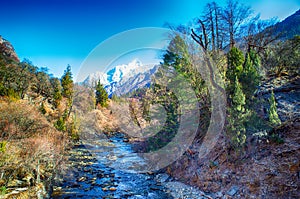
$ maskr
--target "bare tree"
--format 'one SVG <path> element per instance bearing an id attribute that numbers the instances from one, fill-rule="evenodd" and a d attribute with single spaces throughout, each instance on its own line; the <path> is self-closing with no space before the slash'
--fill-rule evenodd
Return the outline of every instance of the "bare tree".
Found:
<path id="1" fill-rule="evenodd" d="M 247 50 L 248 52 L 252 49 L 256 51 L 258 53 L 262 53 L 267 47 L 270 44 L 279 38 L 280 34 L 275 34 L 274 27 L 273 25 L 278 21 L 276 19 L 266 20 L 261 20 L 259 15 L 258 15 L 254 17 L 250 20 L 250 21 L 244 28 L 244 38 L 246 42 Z"/>
<path id="2" fill-rule="evenodd" d="M 207 28 L 204 23 L 200 18 L 198 21 L 200 25 L 201 31 L 200 35 L 199 33 L 198 35 L 192 28 L 191 31 L 192 31 L 191 35 L 194 40 L 203 48 L 203 50 L 207 51 L 208 50 L 208 46 L 209 42 L 208 39 Z"/>
<path id="3" fill-rule="evenodd" d="M 231 49 L 235 44 L 235 40 L 239 33 L 242 25 L 243 25 L 250 16 L 252 12 L 250 8 L 250 7 L 244 5 L 235 0 L 228 0 L 226 6 L 223 10 L 222 14 L 222 18 L 224 21 L 227 31 L 229 35 L 229 44 Z"/>
<path id="4" fill-rule="evenodd" d="M 210 2 L 212 3 L 208 3 L 205 8 L 205 15 L 202 17 L 205 22 L 206 27 L 207 27 L 211 49 L 213 51 L 220 49 L 222 49 L 222 41 L 220 37 L 222 35 L 221 30 L 222 32 L 222 28 L 219 26 L 222 24 L 221 17 L 221 7 L 218 6 L 216 2 Z"/>

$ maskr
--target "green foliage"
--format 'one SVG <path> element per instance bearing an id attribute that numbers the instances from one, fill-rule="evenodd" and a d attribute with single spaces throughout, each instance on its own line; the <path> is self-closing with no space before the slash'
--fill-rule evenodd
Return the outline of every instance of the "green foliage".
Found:
<path id="1" fill-rule="evenodd" d="M 178 131 L 180 118 L 181 109 L 189 109 L 189 102 L 184 107 L 180 107 L 179 99 L 177 97 L 191 102 L 190 104 L 200 104 L 206 107 L 209 103 L 209 97 L 206 84 L 197 70 L 193 63 L 191 55 L 189 51 L 192 51 L 189 46 L 186 40 L 178 35 L 175 35 L 169 44 L 167 52 L 163 57 L 163 63 L 153 78 L 152 77 L 153 83 L 151 87 L 143 93 L 143 99 L 141 108 L 142 110 L 142 116 L 148 123 L 151 119 L 149 111 L 151 104 L 158 104 L 163 107 L 166 112 L 166 120 L 164 125 L 160 131 L 154 136 L 148 138 L 145 143 L 147 151 L 154 151 L 165 146 L 167 144 L 172 140 Z M 187 90 L 185 89 L 177 89 L 176 94 L 174 93 L 176 88 L 187 88 L 184 84 L 188 84 L 192 89 L 193 95 L 196 94 L 196 98 L 191 98 Z M 205 120 L 209 121 L 210 115 L 208 110 L 203 113 L 199 119 L 200 121 L 206 124 Z M 169 85 L 166 87 L 166 82 Z M 173 90 L 168 88 L 175 88 Z M 199 135 L 201 130 L 206 131 L 201 128 Z M 190 125 L 195 125 L 194 123 Z"/>
<path id="2" fill-rule="evenodd" d="M 100 82 L 100 80 L 99 80 L 96 86 L 96 107 L 99 103 L 102 107 L 106 107 L 107 106 L 108 96 L 108 95 L 102 84 Z"/>
<path id="3" fill-rule="evenodd" d="M 0 152 L 4 153 L 6 150 L 7 141 L 1 141 L 0 144 Z"/>
<path id="4" fill-rule="evenodd" d="M 260 81 L 260 77 L 258 71 L 258 70 L 260 66 L 260 61 L 258 56 L 252 49 L 249 54 L 247 52 L 243 70 L 240 76 L 240 81 L 242 85 L 244 94 L 245 94 L 247 102 L 248 108 L 250 105 L 250 103 L 253 99 L 254 93 L 259 85 Z"/>
<path id="5" fill-rule="evenodd" d="M 72 139 L 76 141 L 80 140 L 79 139 L 79 133 L 80 121 L 76 114 L 74 114 L 72 118 L 71 122 L 69 122 L 68 127 L 68 132 Z"/>
<path id="6" fill-rule="evenodd" d="M 233 109 L 237 112 L 243 112 L 245 111 L 244 107 L 246 103 L 246 99 L 241 87 L 241 85 L 238 80 L 236 76 L 236 78 L 234 88 L 234 93 L 232 97 L 232 104 Z"/>
<path id="7" fill-rule="evenodd" d="M 51 80 L 51 84 L 53 88 L 52 96 L 53 100 L 53 104 L 56 109 L 59 106 L 62 99 L 62 88 L 60 80 L 57 78 L 52 78 Z"/>
<path id="8" fill-rule="evenodd" d="M 229 95 L 233 93 L 234 89 L 232 86 L 235 82 L 236 76 L 239 80 L 243 70 L 243 66 L 244 60 L 245 62 L 244 56 L 242 51 L 235 47 L 232 47 L 227 55 L 227 59 L 228 65 L 226 73 L 227 85 L 227 91 Z"/>
<path id="9" fill-rule="evenodd" d="M 269 112 L 269 121 L 271 125 L 272 127 L 273 125 L 273 127 L 281 124 L 281 122 L 277 113 L 276 103 L 275 98 L 273 90 L 269 99 L 270 107 L 268 114 Z"/>
<path id="10" fill-rule="evenodd" d="M 270 135 L 270 140 L 276 143 L 277 144 L 283 144 L 284 142 L 284 140 L 277 134 L 274 133 Z"/>
<path id="11" fill-rule="evenodd" d="M 66 131 L 66 123 L 63 117 L 61 115 L 56 122 L 55 121 L 54 126 L 57 130 L 65 132 L 63 131 Z"/>
<path id="12" fill-rule="evenodd" d="M 33 66 L 23 63 L 23 62 L 19 64 L 15 62 L 7 62 L 1 55 L 0 57 L 0 96 L 6 96 L 11 97 L 17 99 L 23 98 L 26 92 L 28 91 L 31 84 L 31 79 L 33 75 L 34 74 L 31 74 L 29 69 Z"/>
<path id="13" fill-rule="evenodd" d="M 227 132 L 230 138 L 233 147 L 238 148 L 244 145 L 246 140 L 246 132 L 245 123 L 247 119 L 247 112 L 248 112 L 245 108 L 245 96 L 242 91 L 241 86 L 241 85 L 238 81 L 237 76 L 235 81 L 234 88 L 234 92 L 232 96 L 231 95 L 232 101 L 232 103 L 228 111 L 229 113 L 229 117 L 228 121 L 229 123 L 228 127 Z"/>
<path id="14" fill-rule="evenodd" d="M 7 189 L 6 186 L 1 186 L 0 189 L 0 195 L 5 195 L 7 193 Z"/>
<path id="15" fill-rule="evenodd" d="M 266 66 L 270 75 L 281 76 L 287 74 L 291 75 L 295 74 L 299 74 L 300 56 L 300 36 L 298 35 L 291 39 L 284 42 L 280 42 L 275 46 L 273 48 L 269 48 L 265 56 L 264 63 Z"/>
<path id="16" fill-rule="evenodd" d="M 70 101 L 72 101 L 74 91 L 73 90 L 74 85 L 73 84 L 72 74 L 71 70 L 71 66 L 69 65 L 68 65 L 66 70 L 65 70 L 63 75 L 61 79 L 62 91 L 62 95 L 68 99 Z"/>
<path id="17" fill-rule="evenodd" d="M 36 73 L 36 80 L 32 88 L 36 93 L 45 97 L 51 97 L 52 89 L 52 87 L 50 81 L 50 76 L 48 74 L 48 69 L 46 68 L 40 68 Z"/>
<path id="18" fill-rule="evenodd" d="M 207 94 L 207 89 L 205 85 L 205 82 L 201 76 L 201 75 L 193 64 L 191 60 L 191 56 L 189 52 L 188 45 L 185 40 L 178 35 L 176 35 L 169 44 L 167 52 L 164 56 L 163 59 L 163 66 L 164 70 L 170 70 L 175 69 L 176 72 L 184 77 L 186 81 L 188 81 L 191 85 L 192 86 L 197 97 L 200 99 L 205 95 Z"/>

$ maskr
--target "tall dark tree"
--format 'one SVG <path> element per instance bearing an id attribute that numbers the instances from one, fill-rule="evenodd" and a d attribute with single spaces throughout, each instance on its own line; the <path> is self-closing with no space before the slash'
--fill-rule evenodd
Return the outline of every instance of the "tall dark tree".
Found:
<path id="1" fill-rule="evenodd" d="M 71 68 L 71 67 L 72 66 L 68 65 L 61 79 L 62 91 L 62 95 L 71 101 L 73 96 L 73 85 L 74 87 L 73 82 Z"/>
<path id="2" fill-rule="evenodd" d="M 244 56 L 242 51 L 235 47 L 233 47 L 229 52 L 227 55 L 227 64 L 228 64 L 226 73 L 227 87 L 227 91 L 230 96 L 232 94 L 234 90 L 233 86 L 236 78 L 239 80 L 242 73 L 243 72 Z"/>
<path id="3" fill-rule="evenodd" d="M 230 139 L 231 143 L 234 148 L 238 148 L 244 145 L 246 140 L 246 131 L 245 124 L 247 117 L 247 111 L 245 108 L 245 96 L 242 90 L 241 85 L 239 82 L 237 77 L 236 76 L 233 88 L 233 94 L 230 96 L 231 100 L 231 104 L 228 110 L 229 115 L 228 120 L 229 125 L 228 126 L 227 133 Z"/>
<path id="4" fill-rule="evenodd" d="M 108 95 L 106 91 L 100 81 L 101 80 L 99 80 L 96 86 L 96 107 L 99 103 L 102 107 L 106 107 L 107 105 Z"/>
<path id="5" fill-rule="evenodd" d="M 62 99 L 62 88 L 60 80 L 57 78 L 51 78 L 51 84 L 53 88 L 52 96 L 53 100 L 53 106 L 57 108 L 59 106 Z"/>
<path id="6" fill-rule="evenodd" d="M 251 106 L 250 102 L 251 102 L 254 96 L 254 93 L 259 85 L 260 80 L 260 76 L 258 72 L 259 70 L 260 65 L 260 61 L 258 56 L 256 52 L 253 51 L 255 50 L 251 50 L 250 52 L 246 54 L 245 62 L 244 64 L 242 73 L 240 77 L 240 81 L 242 85 L 243 89 L 243 91 L 246 97 L 247 105 Z"/>

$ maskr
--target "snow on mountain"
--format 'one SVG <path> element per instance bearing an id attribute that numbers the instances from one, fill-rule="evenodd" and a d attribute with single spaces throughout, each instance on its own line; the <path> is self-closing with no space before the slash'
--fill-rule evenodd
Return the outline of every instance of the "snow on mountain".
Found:
<path id="1" fill-rule="evenodd" d="M 124 94 L 132 91 L 138 88 L 144 87 L 150 84 L 151 80 L 151 76 L 157 71 L 158 66 L 153 64 L 143 65 L 141 61 L 135 58 L 134 60 L 127 64 L 118 65 L 113 68 L 106 73 L 102 72 L 96 72 L 90 75 L 85 79 L 83 83 L 89 85 L 94 85 L 100 78 L 100 82 L 103 84 L 109 95 L 115 93 L 118 95 Z"/>
<path id="2" fill-rule="evenodd" d="M 91 74 L 84 80 L 84 82 L 82 83 L 89 85 L 94 85 L 96 84 L 99 79 L 100 81 L 103 85 L 108 85 L 109 83 L 107 74 L 102 72 L 96 72 Z"/>

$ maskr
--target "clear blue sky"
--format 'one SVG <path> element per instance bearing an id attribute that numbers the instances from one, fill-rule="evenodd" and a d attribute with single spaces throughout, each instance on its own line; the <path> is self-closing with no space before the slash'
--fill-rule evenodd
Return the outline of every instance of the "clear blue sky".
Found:
<path id="1" fill-rule="evenodd" d="M 120 32 L 135 28 L 148 27 L 163 27 L 166 22 L 173 24 L 184 24 L 201 15 L 204 6 L 210 0 L 18 0 L 7 0 L 1 2 L 0 6 L 1 13 L 0 30 L 0 34 L 12 43 L 21 60 L 26 57 L 39 67 L 45 66 L 49 68 L 51 73 L 57 76 L 61 76 L 68 63 L 70 64 L 76 74 L 82 62 L 86 57 L 99 43 Z M 300 8 L 300 0 L 241 0 L 242 3 L 251 6 L 256 13 L 260 13 L 263 19 L 275 17 L 282 19 L 292 14 Z M 217 4 L 224 5 L 225 1 L 216 0 Z M 127 45 L 126 42 L 119 45 Z"/>

